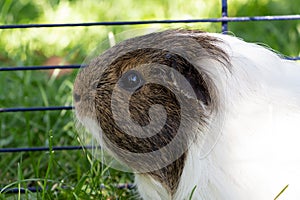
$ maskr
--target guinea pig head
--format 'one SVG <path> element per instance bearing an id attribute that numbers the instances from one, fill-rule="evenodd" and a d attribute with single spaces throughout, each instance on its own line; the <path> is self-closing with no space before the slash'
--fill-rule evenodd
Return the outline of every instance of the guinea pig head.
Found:
<path id="1" fill-rule="evenodd" d="M 100 138 L 103 145 L 114 157 L 136 171 L 152 177 L 161 183 L 170 193 L 174 193 L 178 184 L 184 167 L 186 155 L 190 146 L 204 138 L 213 115 L 217 111 L 219 102 L 217 89 L 210 77 L 209 71 L 204 66 L 207 60 L 214 60 L 218 62 L 226 62 L 227 57 L 223 50 L 217 47 L 218 40 L 201 32 L 184 30 L 171 30 L 141 36 L 124 41 L 109 49 L 80 70 L 74 84 L 74 102 L 76 115 L 78 119 L 96 138 Z"/>

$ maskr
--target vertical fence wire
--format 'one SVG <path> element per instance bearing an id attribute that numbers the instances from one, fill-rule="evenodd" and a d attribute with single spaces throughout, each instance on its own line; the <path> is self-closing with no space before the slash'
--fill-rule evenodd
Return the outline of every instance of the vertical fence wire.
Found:
<path id="1" fill-rule="evenodd" d="M 222 14 L 222 18 L 225 19 L 228 17 L 228 9 L 227 0 L 222 0 L 222 4 L 221 8 L 222 6 L 221 10 Z M 226 21 L 222 21 L 222 33 L 225 34 L 228 32 L 228 22 Z"/>

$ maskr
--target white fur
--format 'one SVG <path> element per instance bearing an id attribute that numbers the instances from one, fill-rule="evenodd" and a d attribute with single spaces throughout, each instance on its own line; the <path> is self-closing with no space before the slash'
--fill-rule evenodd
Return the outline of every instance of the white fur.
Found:
<path id="1" fill-rule="evenodd" d="M 194 186 L 197 186 L 192 199 L 207 200 L 261 200 L 274 199 L 285 186 L 290 185 L 278 199 L 295 200 L 300 198 L 300 65 L 295 62 L 285 60 L 269 50 L 260 46 L 244 42 L 234 37 L 217 34 L 209 34 L 221 39 L 226 43 L 221 46 L 230 56 L 231 68 L 231 73 L 218 65 L 208 65 L 206 70 L 214 80 L 219 92 L 222 104 L 220 110 L 222 118 L 222 127 L 212 128 L 205 134 L 209 135 L 221 129 L 221 134 L 212 151 L 204 158 L 199 152 L 199 146 L 195 144 L 189 150 L 184 169 L 177 192 L 173 198 L 168 193 L 156 180 L 140 175 L 135 176 L 139 191 L 144 199 L 171 199 L 177 200 L 188 199 Z"/>

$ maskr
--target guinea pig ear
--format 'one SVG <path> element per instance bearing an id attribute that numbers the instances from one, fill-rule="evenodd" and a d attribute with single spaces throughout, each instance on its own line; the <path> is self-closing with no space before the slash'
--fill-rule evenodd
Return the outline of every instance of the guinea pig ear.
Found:
<path id="1" fill-rule="evenodd" d="M 221 38 L 214 36 L 204 32 L 195 31 L 191 31 L 190 37 L 198 43 L 200 47 L 205 52 L 200 52 L 204 58 L 208 58 L 209 60 L 213 60 L 219 63 L 224 70 L 231 73 L 231 69 L 232 65 L 231 64 L 230 57 L 224 48 L 227 46 L 225 41 Z M 207 73 L 207 71 L 199 69 L 199 65 L 192 70 L 197 68 L 200 72 L 200 73 L 189 76 L 191 80 L 189 82 L 194 83 L 194 87 L 199 89 L 195 90 L 198 99 L 202 99 L 205 105 L 210 106 L 212 110 L 216 110 L 219 105 L 220 101 L 219 103 L 220 94 L 218 94 L 218 89 L 212 79 L 211 75 Z M 208 63 L 208 67 L 214 67 L 212 63 Z M 199 51 L 199 49 L 196 50 Z"/>
<path id="2" fill-rule="evenodd" d="M 212 36 L 208 35 L 207 33 L 199 32 L 198 34 L 194 34 L 191 36 L 207 53 L 206 57 L 207 56 L 208 56 L 217 61 L 221 63 L 225 66 L 230 66 L 230 60 L 228 54 L 220 47 L 223 43 L 224 46 L 224 42 L 222 39 Z"/>
<path id="3" fill-rule="evenodd" d="M 201 101 L 204 105 L 208 106 L 211 102 L 211 98 L 209 90 L 208 84 L 205 79 L 204 80 L 203 74 L 198 71 L 196 66 L 195 66 L 184 58 L 177 54 L 168 53 L 164 56 L 167 61 L 169 66 L 180 73 L 187 81 L 190 86 L 192 87 L 193 91 L 196 96 L 197 100 Z M 184 88 L 188 88 L 184 86 L 184 81 L 183 81 L 179 83 L 177 81 L 177 85 L 181 84 L 180 86 Z M 193 96 L 188 92 L 190 91 L 184 91 L 182 92 L 187 92 L 187 96 Z M 172 77 L 173 80 L 176 81 L 178 77 Z"/>

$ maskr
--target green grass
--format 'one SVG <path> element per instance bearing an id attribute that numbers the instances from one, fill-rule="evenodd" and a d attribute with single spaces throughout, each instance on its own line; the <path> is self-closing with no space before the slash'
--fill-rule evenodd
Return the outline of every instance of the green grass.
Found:
<path id="1" fill-rule="evenodd" d="M 0 187 L 13 188 L 39 187 L 44 189 L 40 192 L 33 194 L 28 191 L 26 194 L 0 194 L 0 199 L 106 199 L 111 197 L 121 199 L 136 195 L 133 190 L 125 189 L 117 189 L 116 185 L 120 183 L 132 183 L 132 175 L 103 167 L 101 163 L 91 158 L 89 152 L 78 150 L 74 151 L 57 151 L 41 152 L 11 153 L 1 154 L 0 165 Z M 72 111 L 48 111 L 44 112 L 1 113 L 1 135 L 0 148 L 11 147 L 44 146 L 49 147 L 66 145 L 80 145 L 76 130 L 74 126 L 73 115 Z M 73 73 L 66 76 L 56 77 L 54 82 L 46 73 L 41 71 L 11 72 L 4 72 L 0 74 L 0 84 L 6 87 L 0 87 L 2 101 L 0 107 L 9 107 L 20 106 L 24 107 L 39 106 L 72 105 L 72 97 L 71 93 L 73 80 L 76 74 L 76 69 Z M 100 188 L 101 185 L 105 185 L 105 189 Z"/>
<path id="2" fill-rule="evenodd" d="M 274 199 L 275 200 L 277 200 L 284 192 L 288 187 L 290 185 L 286 185 Z"/>
<path id="3" fill-rule="evenodd" d="M 44 190 L 36 193 L 15 194 L 1 193 L 0 199 L 137 199 L 134 190 L 116 188 L 117 183 L 133 183 L 133 175 L 108 168 L 92 158 L 88 151 L 75 150 L 77 151 L 59 151 L 8 153 L 0 155 L 0 188 L 16 188 L 39 187 Z M 5 0 L 0 2 L 0 24 L 87 22 L 99 21 L 169 19 L 183 19 L 220 17 L 220 0 L 207 1 L 165 0 L 155 0 L 146 4 L 142 1 L 124 0 L 97 1 L 59 0 L 50 1 L 28 0 Z M 215 32 L 220 32 L 220 24 L 195 24 L 126 26 L 55 28 L 23 29 L 0 30 L 0 67 L 42 65 L 52 56 L 58 56 L 70 63 L 80 64 L 100 42 L 107 39 L 109 32 L 116 34 L 127 30 L 149 28 L 185 27 Z M 74 126 L 73 111 L 57 111 L 0 113 L 0 148 L 45 146 L 51 148 L 55 146 L 80 145 L 77 130 Z M 70 74 L 62 76 L 51 76 L 45 71 L 26 71 L 0 72 L 0 108 L 72 105 L 72 89 L 77 70 L 73 70 Z M 298 56 L 300 52 L 300 24 L 298 20 L 293 22 L 263 22 L 233 23 L 229 24 L 229 29 L 239 37 L 243 38 L 247 41 L 251 41 L 264 43 L 287 55 Z M 296 14 L 300 9 L 300 4 L 287 3 L 281 0 L 275 1 L 268 0 L 260 1 L 255 0 L 247 1 L 229 0 L 229 12 L 230 16 Z"/>
<path id="4" fill-rule="evenodd" d="M 133 195 L 133 191 L 115 188 L 116 184 L 121 183 L 132 183 L 132 175 L 112 170 L 101 170 L 102 165 L 95 160 L 90 159 L 88 152 L 79 151 L 61 151 L 18 153 L 13 153 L 1 154 L 0 165 L 0 187 L 16 188 L 21 187 L 25 188 L 35 186 L 45 188 L 42 192 L 34 194 L 29 193 L 22 195 L 0 194 L 0 199 L 76 199 L 92 199 L 107 198 L 113 196 L 114 198 Z M 0 130 L 1 138 L 0 143 L 1 148 L 10 147 L 45 146 L 50 148 L 54 145 L 58 146 L 67 145 L 80 145 L 74 126 L 72 111 L 48 111 L 46 112 L 1 113 L 1 125 Z M 32 71 L 2 72 L 0 75 L 0 85 L 6 87 L 0 87 L 1 97 L 1 103 L 0 107 L 19 107 L 67 105 L 72 105 L 72 86 L 73 80 L 77 72 L 75 71 L 70 75 L 59 77 L 50 77 L 45 72 L 39 71 Z M 101 184 L 105 185 L 106 189 L 100 189 Z"/>

